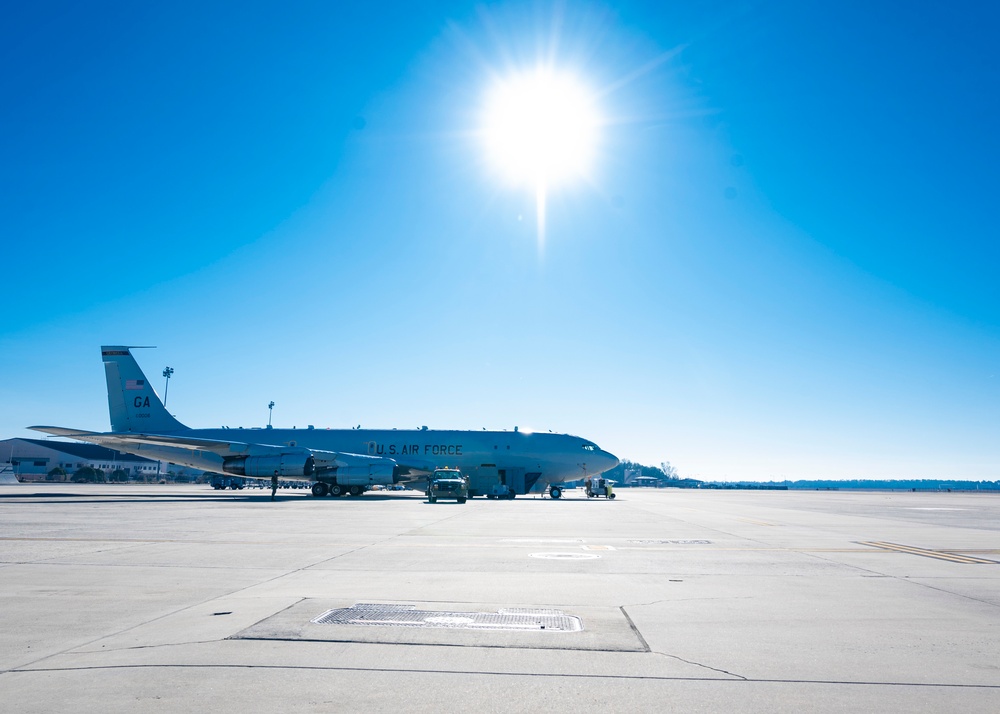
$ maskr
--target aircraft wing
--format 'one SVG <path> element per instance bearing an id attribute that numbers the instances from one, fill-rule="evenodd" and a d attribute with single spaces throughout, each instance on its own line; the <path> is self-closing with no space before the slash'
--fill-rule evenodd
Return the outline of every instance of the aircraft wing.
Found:
<path id="1" fill-rule="evenodd" d="M 117 446 L 126 447 L 133 444 L 141 444 L 179 448 L 194 451 L 204 451 L 217 454 L 221 456 L 241 455 L 257 449 L 272 450 L 288 450 L 288 447 L 250 444 L 243 442 L 204 439 L 181 436 L 112 432 L 108 433 L 94 432 L 47 426 L 33 426 L 29 429 L 57 436 L 108 446 Z"/>
<path id="2" fill-rule="evenodd" d="M 436 467 L 433 462 L 417 459 L 405 461 L 363 454 L 325 451 L 299 446 L 292 447 L 283 445 L 253 444 L 236 441 L 206 439 L 180 435 L 149 434 L 114 432 L 104 433 L 49 426 L 33 426 L 29 429 L 52 435 L 92 443 L 133 453 L 137 445 L 177 448 L 193 452 L 206 452 L 214 454 L 224 459 L 245 456 L 271 456 L 294 453 L 312 455 L 321 471 L 337 468 L 354 467 L 369 463 L 391 464 L 399 467 L 401 474 L 416 475 L 430 473 Z"/>

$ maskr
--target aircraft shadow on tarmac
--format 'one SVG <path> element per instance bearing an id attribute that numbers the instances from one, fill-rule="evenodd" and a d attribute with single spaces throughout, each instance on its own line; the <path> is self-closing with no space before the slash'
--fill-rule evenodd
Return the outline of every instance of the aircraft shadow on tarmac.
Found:
<path id="1" fill-rule="evenodd" d="M 87 504 L 128 502 L 133 503 L 150 503 L 231 502 L 235 501 L 250 502 L 271 502 L 270 491 L 266 490 L 258 493 L 232 492 L 215 492 L 181 495 L 174 493 L 159 495 L 144 493 L 140 495 L 131 495 L 126 492 L 118 496 L 110 496 L 105 492 L 91 496 L 84 493 L 51 492 L 7 493 L 0 494 L 0 501 L 11 500 L 44 502 L 56 499 L 64 499 L 70 502 L 76 501 Z M 328 498 L 322 500 L 330 502 L 366 500 L 377 501 L 408 500 L 413 501 L 422 499 L 415 496 L 388 495 L 343 498 Z M 287 494 L 279 491 L 275 498 L 275 502 L 297 500 L 321 500 L 302 494 Z"/>
<path id="2" fill-rule="evenodd" d="M 145 503 L 238 502 L 254 503 L 271 501 L 270 491 L 266 489 L 258 492 L 248 492 L 234 491 L 198 493 L 183 495 L 175 493 L 131 495 L 124 491 L 120 496 L 110 496 L 105 492 L 91 496 L 84 493 L 56 492 L 0 493 L 0 501 L 9 500 L 44 502 L 57 499 L 84 504 L 109 503 Z M 465 505 L 452 501 L 431 504 L 420 494 L 368 494 L 358 497 L 318 498 L 302 493 L 289 494 L 279 491 L 274 502 L 291 501 L 321 501 L 328 504 L 341 503 L 347 504 L 362 501 L 418 501 L 427 506 Z M 540 494 L 530 494 L 513 500 L 517 503 L 533 503 L 554 502 L 552 498 L 542 498 Z M 565 497 L 557 501 L 561 504 L 580 503 L 591 503 L 591 499 Z M 485 498 L 471 500 L 486 502 Z"/>

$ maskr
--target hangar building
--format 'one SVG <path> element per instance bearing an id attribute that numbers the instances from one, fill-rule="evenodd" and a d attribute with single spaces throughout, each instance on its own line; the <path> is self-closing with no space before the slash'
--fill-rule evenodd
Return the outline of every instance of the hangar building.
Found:
<path id="1" fill-rule="evenodd" d="M 133 480 L 157 479 L 162 470 L 166 471 L 166 464 L 140 457 L 123 453 L 97 445 L 67 442 L 21 438 L 0 440 L 0 466 L 9 464 L 20 480 L 44 480 L 52 469 L 61 468 L 67 473 L 67 481 L 77 470 L 86 466 L 104 471 L 107 475 L 117 469 L 127 470 Z"/>

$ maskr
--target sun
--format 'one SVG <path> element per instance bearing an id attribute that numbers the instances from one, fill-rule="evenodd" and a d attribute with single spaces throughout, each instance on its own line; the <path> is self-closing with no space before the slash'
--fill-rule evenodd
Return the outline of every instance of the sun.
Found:
<path id="1" fill-rule="evenodd" d="M 541 67 L 529 72 L 516 73 L 496 81 L 487 93 L 483 112 L 482 133 L 489 162 L 507 181 L 533 190 L 536 200 L 536 217 L 539 253 L 544 252 L 547 196 L 552 188 L 589 176 L 596 151 L 601 120 L 593 93 L 571 73 Z"/>
<path id="2" fill-rule="evenodd" d="M 483 135 L 490 164 L 508 181 L 545 191 L 554 186 L 587 176 L 595 154 L 600 121 L 593 97 L 583 84 L 571 74 L 546 68 L 538 68 L 532 71 L 513 75 L 497 81 L 489 90 L 484 104 Z"/>

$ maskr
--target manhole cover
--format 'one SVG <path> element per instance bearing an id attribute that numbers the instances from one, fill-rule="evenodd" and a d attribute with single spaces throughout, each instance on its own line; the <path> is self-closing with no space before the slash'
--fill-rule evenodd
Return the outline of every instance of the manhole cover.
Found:
<path id="1" fill-rule="evenodd" d="M 546 553 L 531 553 L 529 557 L 545 559 L 572 560 L 581 560 L 596 559 L 601 557 L 600 555 L 589 553 L 573 553 L 551 552 Z"/>
<path id="2" fill-rule="evenodd" d="M 495 613 L 420 610 L 411 605 L 400 605 L 359 603 L 351 607 L 328 610 L 311 621 L 317 624 L 407 627 L 412 628 L 445 628 L 452 629 L 575 632 L 583 631 L 582 620 L 558 610 L 546 609 L 511 608 L 500 609 Z"/>

